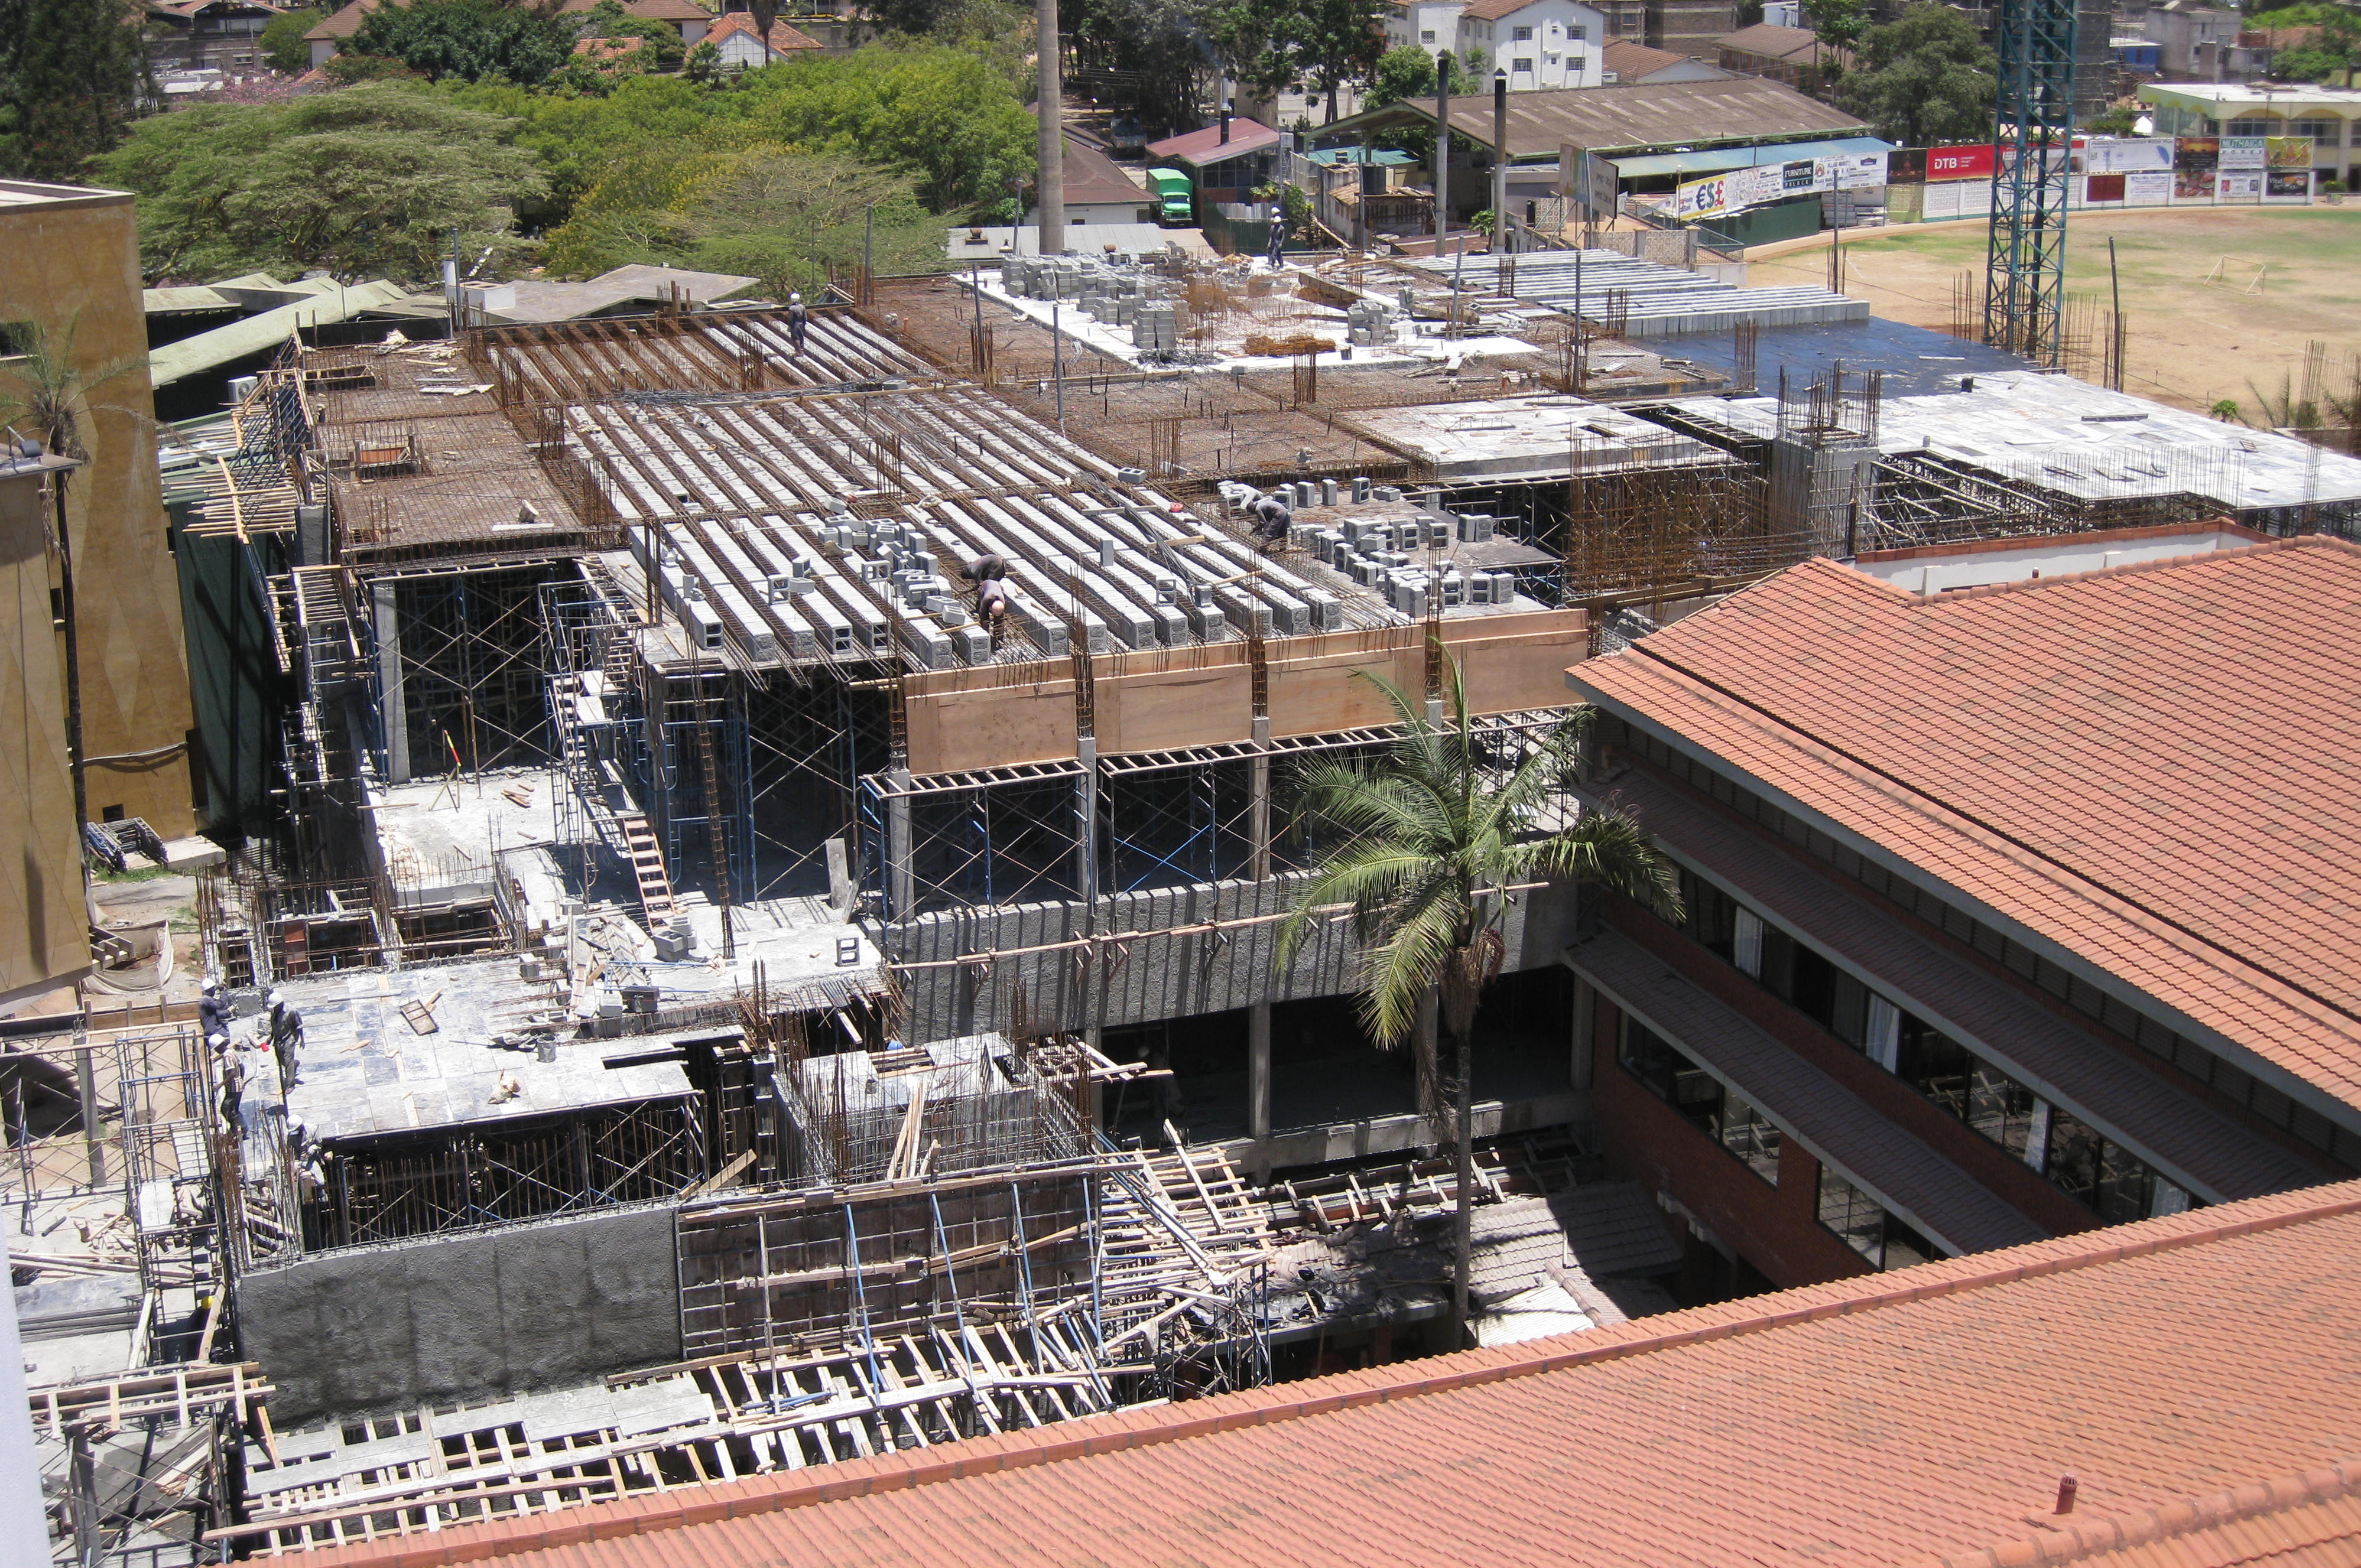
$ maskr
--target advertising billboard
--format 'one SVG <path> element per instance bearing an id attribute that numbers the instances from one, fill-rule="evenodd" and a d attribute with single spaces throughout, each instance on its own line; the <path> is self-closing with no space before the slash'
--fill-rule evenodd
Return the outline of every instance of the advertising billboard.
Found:
<path id="1" fill-rule="evenodd" d="M 1928 182 L 1961 180 L 1993 178 L 1996 169 L 1996 147 L 1988 143 L 1933 147 L 1926 149 L 1926 178 Z"/>

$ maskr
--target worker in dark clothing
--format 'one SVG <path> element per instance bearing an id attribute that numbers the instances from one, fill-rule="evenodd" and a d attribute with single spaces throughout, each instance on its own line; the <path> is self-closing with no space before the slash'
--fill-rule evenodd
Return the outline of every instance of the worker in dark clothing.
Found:
<path id="1" fill-rule="evenodd" d="M 202 995 L 198 1006 L 201 1035 L 209 1041 L 226 1035 L 230 1025 L 231 1011 L 229 1002 L 217 980 L 208 979 L 203 983 Z"/>
<path id="2" fill-rule="evenodd" d="M 302 1039 L 303 1024 L 301 1012 L 289 1004 L 281 992 L 275 989 L 269 993 L 269 1037 L 279 1069 L 282 1092 L 295 1082 L 299 1048 Z"/>
<path id="3" fill-rule="evenodd" d="M 989 630 L 996 636 L 1002 628 L 1010 607 L 1010 592 L 1005 580 L 998 577 L 986 577 L 978 583 L 978 615 Z"/>
<path id="4" fill-rule="evenodd" d="M 1005 579 L 1007 570 L 1006 562 L 999 554 L 987 553 L 969 562 L 966 566 L 966 576 L 980 584 L 985 580 Z"/>
<path id="5" fill-rule="evenodd" d="M 1247 510 L 1253 521 L 1251 530 L 1253 536 L 1265 542 L 1266 550 L 1286 538 L 1291 522 L 1291 510 L 1275 495 L 1263 495 L 1250 504 Z"/>
<path id="6" fill-rule="evenodd" d="M 795 351 L 799 355 L 804 352 L 808 318 L 808 311 L 799 292 L 791 293 L 786 313 L 787 325 Z"/>

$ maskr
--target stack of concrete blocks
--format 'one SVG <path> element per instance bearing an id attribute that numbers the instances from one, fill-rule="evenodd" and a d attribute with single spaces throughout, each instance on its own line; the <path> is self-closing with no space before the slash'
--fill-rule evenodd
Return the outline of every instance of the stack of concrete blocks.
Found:
<path id="1" fill-rule="evenodd" d="M 817 530 L 821 546 L 843 553 L 836 565 L 847 575 L 875 585 L 882 595 L 898 599 L 908 613 L 900 620 L 904 641 L 928 669 L 946 668 L 957 662 L 978 663 L 990 660 L 990 633 L 972 620 L 950 582 L 939 574 L 922 531 L 914 524 L 891 519 L 865 520 L 839 511 Z"/>
<path id="2" fill-rule="evenodd" d="M 1397 333 L 1392 309 L 1383 302 L 1372 299 L 1364 299 L 1356 302 L 1346 309 L 1348 343 L 1356 346 L 1389 346 L 1396 342 Z"/>
<path id="3" fill-rule="evenodd" d="M 1143 302 L 1136 306 L 1131 323 L 1134 345 L 1145 352 L 1172 352 L 1178 350 L 1180 334 L 1178 305 L 1170 302 Z"/>

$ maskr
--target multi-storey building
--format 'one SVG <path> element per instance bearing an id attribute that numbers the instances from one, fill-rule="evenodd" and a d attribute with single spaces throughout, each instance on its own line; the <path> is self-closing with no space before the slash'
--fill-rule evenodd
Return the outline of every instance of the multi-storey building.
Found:
<path id="1" fill-rule="evenodd" d="M 1740 1280 L 1797 1284 L 2300 1187 L 2361 1167 L 2361 954 L 2333 911 L 2354 901 L 2357 817 L 2335 780 L 2356 728 L 2351 695 L 2325 677 L 2353 641 L 2361 550 L 2318 536 L 2274 543 L 2212 527 L 2092 549 L 2064 539 L 1804 564 L 1568 675 L 1603 710 L 1593 788 L 1634 813 L 1681 870 L 1685 910 L 1670 921 L 1612 900 L 1569 959 L 1585 985 L 1576 1029 L 1610 1166 L 1647 1180 Z"/>

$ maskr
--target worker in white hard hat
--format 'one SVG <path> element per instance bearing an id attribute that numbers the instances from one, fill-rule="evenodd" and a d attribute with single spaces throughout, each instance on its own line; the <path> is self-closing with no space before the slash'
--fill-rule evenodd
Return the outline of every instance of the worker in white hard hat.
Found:
<path id="1" fill-rule="evenodd" d="M 201 1032 L 209 1039 L 226 1032 L 230 1022 L 230 1005 L 218 980 L 209 977 L 203 983 L 203 992 L 198 1005 Z"/>
<path id="2" fill-rule="evenodd" d="M 804 351 L 809 313 L 799 292 L 791 292 L 786 313 L 787 325 L 796 353 L 799 355 Z"/>
<path id="3" fill-rule="evenodd" d="M 282 1092 L 295 1082 L 299 1047 L 302 1043 L 303 1025 L 301 1013 L 288 1003 L 283 992 L 275 988 L 268 994 L 269 1042 L 279 1067 Z"/>

